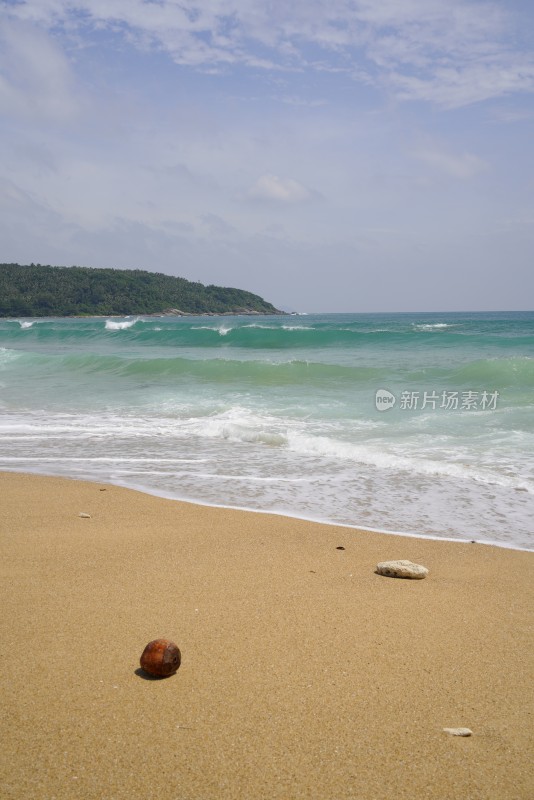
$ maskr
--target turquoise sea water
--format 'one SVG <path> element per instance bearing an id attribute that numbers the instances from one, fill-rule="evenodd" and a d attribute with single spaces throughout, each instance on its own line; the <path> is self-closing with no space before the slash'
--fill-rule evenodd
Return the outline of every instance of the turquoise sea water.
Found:
<path id="1" fill-rule="evenodd" d="M 267 317 L 221 317 L 0 320 L 0 469 L 27 471 L 107 481 L 181 499 L 269 511 L 384 530 L 491 542 L 532 549 L 534 540 L 534 312 L 501 313 L 358 314 Z M 377 405 L 376 392 L 386 400 Z"/>

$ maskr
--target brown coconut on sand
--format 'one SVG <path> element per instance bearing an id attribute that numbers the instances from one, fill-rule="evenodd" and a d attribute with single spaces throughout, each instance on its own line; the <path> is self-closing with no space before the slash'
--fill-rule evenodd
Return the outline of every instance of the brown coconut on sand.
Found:
<path id="1" fill-rule="evenodd" d="M 6 473 L 0 475 L 3 687 L 1 798 L 68 798 L 128 800 L 135 798 L 329 800 L 435 799 L 528 800 L 534 797 L 532 687 L 534 683 L 534 554 L 488 546 L 390 536 L 269 515 L 210 508 L 160 499 L 118 487 Z M 181 650 L 181 666 L 171 678 L 153 679 L 139 668 L 139 657 L 146 643 L 159 637 L 172 639 Z M 430 568 L 426 580 L 400 580 L 375 574 L 377 562 L 404 558 Z M 443 728 L 470 728 L 470 737 L 448 735 Z"/>

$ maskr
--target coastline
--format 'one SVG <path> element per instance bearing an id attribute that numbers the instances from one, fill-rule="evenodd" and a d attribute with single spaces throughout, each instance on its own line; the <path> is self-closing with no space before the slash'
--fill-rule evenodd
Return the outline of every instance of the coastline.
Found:
<path id="1" fill-rule="evenodd" d="M 403 537 L 293 518 L 170 500 L 118 486 L 2 471 L 0 478 L 3 563 L 5 680 L 9 690 L 4 718 L 4 797 L 115 798 L 178 796 L 195 800 L 214 798 L 316 798 L 377 800 L 396 797 L 528 799 L 534 793 L 532 716 L 528 704 L 533 668 L 533 558 L 526 551 L 437 539 Z M 146 642 L 161 635 L 174 639 L 183 652 L 179 673 L 163 681 L 144 680 L 137 672 L 139 656 Z M 431 573 L 424 581 L 402 581 L 375 575 L 376 562 L 403 557 L 426 565 Z M 471 727 L 474 736 L 462 740 L 445 734 L 443 727 Z"/>
<path id="2" fill-rule="evenodd" d="M 288 312 L 280 310 L 268 311 L 260 311 L 250 310 L 219 312 L 210 311 L 202 312 L 188 312 L 171 309 L 148 313 L 139 312 L 125 313 L 121 314 L 117 313 L 103 314 L 74 314 L 67 316 L 52 315 L 46 316 L 3 315 L 0 311 L 0 319 L 12 322 L 16 322 L 20 320 L 47 321 L 55 320 L 82 319 L 122 319 L 132 317 L 137 317 L 140 319 L 194 317 L 225 317 L 229 316 L 234 317 L 242 317 L 258 316 L 262 317 L 271 316 L 298 316 L 303 315 L 296 312 Z"/>
<path id="3" fill-rule="evenodd" d="M 409 539 L 417 539 L 494 547 L 534 554 L 533 548 L 522 547 L 516 544 L 494 540 L 488 540 L 481 538 L 473 539 L 439 535 L 370 527 L 358 523 L 350 524 L 327 519 L 317 518 L 287 511 L 273 511 L 238 505 L 228 505 L 184 497 L 175 496 L 170 492 L 145 487 L 134 482 L 114 483 L 106 484 L 145 494 L 170 501 L 198 506 L 254 514 L 264 514 L 274 517 L 292 520 L 297 520 L 314 524 L 372 534 L 378 534 Z M 81 477 L 75 480 L 85 481 Z M 95 482 L 88 478 L 88 482 Z M 37 475 L 43 473 L 32 473 Z"/>
<path id="4" fill-rule="evenodd" d="M 2 467 L 0 473 L 23 474 L 67 480 L 73 480 L 83 483 L 96 483 L 103 486 L 111 486 L 178 503 L 189 504 L 194 506 L 263 515 L 290 520 L 296 520 L 308 523 L 372 534 L 378 534 L 409 539 L 420 539 L 433 541 L 486 546 L 499 548 L 534 554 L 534 549 L 530 547 L 522 547 L 518 544 L 489 539 L 454 536 L 370 527 L 356 522 L 350 524 L 326 518 L 315 517 L 286 510 L 271 511 L 244 505 L 232 505 L 212 502 L 198 498 L 192 498 L 177 495 L 171 492 L 139 484 L 134 481 L 110 481 L 78 475 L 74 478 L 59 474 L 44 472 L 9 469 Z"/>

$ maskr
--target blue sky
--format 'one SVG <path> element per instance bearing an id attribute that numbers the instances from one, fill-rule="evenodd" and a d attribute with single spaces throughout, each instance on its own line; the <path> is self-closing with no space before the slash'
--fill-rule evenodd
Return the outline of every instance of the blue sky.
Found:
<path id="1" fill-rule="evenodd" d="M 148 269 L 257 292 L 283 308 L 306 311 L 372 311 L 532 309 L 534 302 L 534 5 L 530 0 L 293 0 L 206 0 L 199 2 L 124 0 L 35 0 L 28 2 L 0 2 L 0 261 Z"/>

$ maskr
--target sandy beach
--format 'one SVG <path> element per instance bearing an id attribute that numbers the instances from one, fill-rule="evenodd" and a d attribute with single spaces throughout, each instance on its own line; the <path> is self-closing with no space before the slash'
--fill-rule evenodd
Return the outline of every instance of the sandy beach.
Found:
<path id="1" fill-rule="evenodd" d="M 534 796 L 532 687 L 534 683 L 534 555 L 490 546 L 392 536 L 262 514 L 205 507 L 163 499 L 109 485 L 2 472 L 0 479 L 3 687 L 1 793 L 3 798 L 142 800 L 281 799 L 345 800 L 423 799 L 528 800 Z M 139 657 L 146 643 L 159 636 L 175 640 L 182 652 L 182 664 L 176 675 L 164 680 L 149 680 L 139 672 Z M 377 561 L 405 558 L 429 567 L 429 577 L 415 582 L 375 575 Z M 451 737 L 442 729 L 461 726 L 473 730 L 470 738 Z"/>

